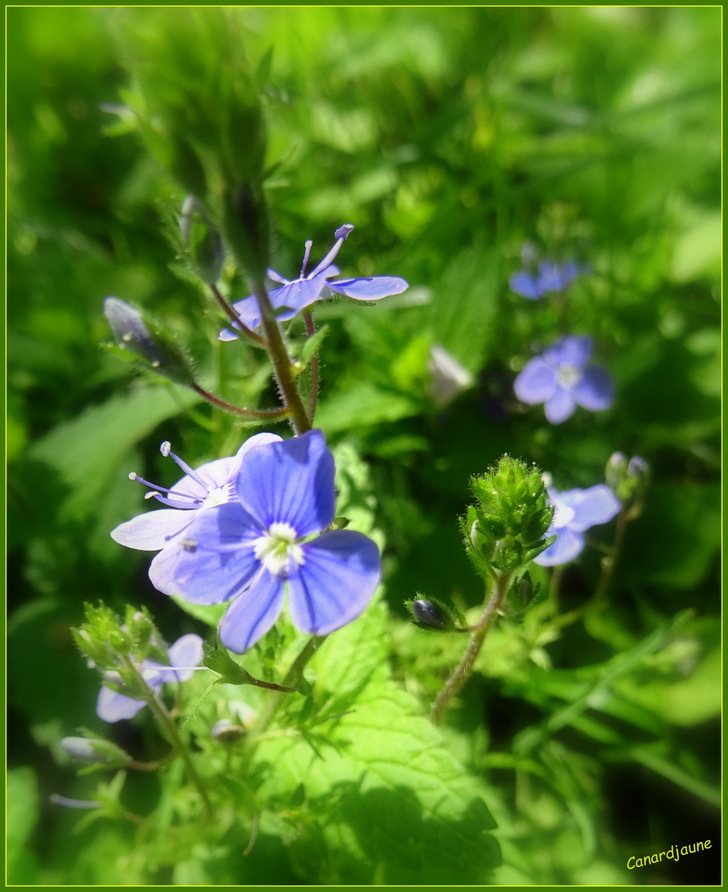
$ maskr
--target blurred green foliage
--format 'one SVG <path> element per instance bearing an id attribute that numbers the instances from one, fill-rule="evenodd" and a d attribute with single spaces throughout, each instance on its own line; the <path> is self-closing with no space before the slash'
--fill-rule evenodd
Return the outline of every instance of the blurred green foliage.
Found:
<path id="1" fill-rule="evenodd" d="M 600 579 L 600 551 L 612 528 L 592 530 L 596 547 L 559 573 L 559 598 L 495 628 L 444 732 L 453 763 L 428 765 L 433 777 L 446 774 L 454 797 L 475 783 L 497 823 L 503 863 L 496 883 L 718 882 L 718 863 L 710 854 L 630 875 L 626 858 L 701 839 L 718 840 L 719 727 L 720 371 L 720 11 L 718 7 L 256 8 L 235 12 L 251 66 L 264 79 L 274 269 L 294 277 L 308 237 L 318 261 L 344 221 L 357 225 L 337 260 L 346 273 L 405 276 L 411 289 L 372 308 L 339 301 L 321 306 L 316 321 L 327 323 L 318 422 L 331 443 L 367 460 L 369 491 L 358 496 L 384 534 L 386 612 L 377 607 L 361 626 L 382 643 L 370 689 L 409 715 L 412 753 L 431 744 L 434 733 L 420 717 L 460 655 L 462 640 L 422 632 L 409 623 L 402 603 L 419 593 L 454 602 L 465 615 L 483 596 L 459 543 L 457 520 L 469 498 L 468 480 L 507 452 L 551 472 L 557 489 L 600 483 L 613 451 L 646 457 L 653 470 L 643 513 L 629 525 L 619 560 L 602 599 L 580 614 Z M 14 7 L 8 10 L 8 487 L 9 511 L 10 881 L 24 883 L 421 882 L 418 851 L 436 844 L 416 799 L 351 788 L 348 778 L 368 770 L 363 746 L 346 743 L 346 731 L 377 737 L 364 706 L 333 744 L 343 746 L 330 776 L 316 763 L 309 786 L 310 811 L 282 805 L 263 820 L 256 849 L 240 866 L 241 828 L 230 823 L 217 845 L 205 840 L 174 868 L 153 839 L 139 856 L 132 825 L 100 822 L 74 835 L 72 814 L 48 803 L 52 792 L 87 798 L 88 782 L 74 778 L 57 741 L 84 726 L 98 728 L 94 707 L 98 681 L 78 657 L 68 628 L 81 622 L 83 601 L 148 605 L 168 640 L 200 627 L 147 582 L 147 557 L 120 550 L 107 536 L 110 528 L 141 510 L 142 493 L 126 479 L 130 469 L 167 484 L 171 471 L 155 450 L 165 438 L 193 464 L 235 451 L 248 431 L 180 389 L 135 377 L 98 346 L 109 339 L 101 300 L 113 294 L 151 311 L 189 346 L 204 381 L 238 403 L 271 402 L 274 394 L 259 354 L 214 340 L 226 320 L 186 273 L 163 228 L 185 197 L 146 153 L 116 106 L 130 83 L 115 36 L 125 26 L 114 8 Z M 580 411 L 558 428 L 515 400 L 511 384 L 519 368 L 561 331 L 594 336 L 597 360 L 615 376 L 614 408 L 596 416 Z M 529 302 L 507 288 L 527 240 L 551 258 L 578 259 L 592 267 L 560 298 Z M 433 344 L 443 345 L 473 376 L 473 385 L 445 408 L 435 404 L 428 362 Z M 446 849 L 474 846 L 463 796 L 436 877 L 443 882 L 481 882 Z M 155 778 L 130 776 L 125 789 L 138 812 L 149 811 L 161 794 Z M 312 771 L 304 742 L 281 740 L 279 759 L 289 773 Z M 419 843 L 374 860 L 401 822 Z M 149 737 L 142 721 L 112 733 L 123 744 L 142 751 Z M 216 98 L 191 78 L 189 88 L 204 111 Z M 166 48 L 163 13 L 149 39 Z M 276 800 L 276 773 L 258 766 Z M 243 126 L 232 156 L 246 158 Z M 404 777 L 409 756 L 387 769 Z"/>

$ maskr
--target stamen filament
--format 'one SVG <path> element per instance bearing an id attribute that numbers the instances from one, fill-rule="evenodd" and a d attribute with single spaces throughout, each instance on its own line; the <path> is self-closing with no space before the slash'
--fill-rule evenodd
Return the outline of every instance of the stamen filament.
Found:
<path id="1" fill-rule="evenodd" d="M 161 444 L 160 449 L 161 454 L 166 457 L 172 457 L 176 464 L 190 477 L 207 491 L 211 490 L 209 485 L 184 461 L 171 451 L 171 445 L 168 440 Z"/>
<path id="2" fill-rule="evenodd" d="M 192 507 L 196 504 L 201 504 L 203 500 L 187 493 L 171 490 L 165 487 L 161 487 L 151 483 L 142 478 L 134 472 L 129 472 L 129 479 L 140 483 L 145 486 L 149 487 L 151 491 L 145 495 L 145 499 L 154 498 L 166 504 L 171 504 L 177 507 L 183 507 L 175 504 L 171 501 L 160 494 L 165 492 L 170 496 L 177 498 L 190 500 L 193 503 L 188 507 Z M 209 491 L 209 486 L 203 483 L 204 488 Z"/>
<path id="3" fill-rule="evenodd" d="M 308 239 L 305 243 L 305 250 L 300 273 L 300 277 L 303 278 L 305 274 L 305 270 L 309 259 L 313 241 Z"/>
<path id="4" fill-rule="evenodd" d="M 331 264 L 338 253 L 342 245 L 354 227 L 350 224 L 345 224 L 336 231 L 337 241 L 322 261 L 316 267 L 313 271 L 307 278 L 311 279 Z"/>

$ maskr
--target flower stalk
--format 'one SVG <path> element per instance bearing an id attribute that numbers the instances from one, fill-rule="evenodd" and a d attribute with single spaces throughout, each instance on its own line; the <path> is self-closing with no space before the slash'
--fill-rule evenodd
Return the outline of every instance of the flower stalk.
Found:
<path id="1" fill-rule="evenodd" d="M 495 587 L 487 602 L 483 613 L 480 619 L 472 629 L 472 637 L 460 662 L 438 695 L 433 705 L 430 718 L 434 724 L 439 724 L 451 700 L 461 689 L 472 674 L 475 663 L 482 647 L 486 636 L 492 625 L 499 611 L 503 607 L 513 573 L 509 572 L 502 572 L 497 575 Z"/>

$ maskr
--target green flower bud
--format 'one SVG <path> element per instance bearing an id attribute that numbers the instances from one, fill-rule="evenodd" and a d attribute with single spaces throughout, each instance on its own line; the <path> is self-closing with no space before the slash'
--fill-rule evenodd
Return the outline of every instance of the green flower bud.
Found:
<path id="1" fill-rule="evenodd" d="M 262 189 L 246 182 L 235 184 L 225 190 L 223 201 L 223 232 L 235 258 L 251 286 L 264 281 L 269 264 L 270 248 L 270 231 L 267 205 Z"/>
<path id="2" fill-rule="evenodd" d="M 206 284 L 215 284 L 219 279 L 225 257 L 225 250 L 220 233 L 207 219 L 201 206 L 193 195 L 188 195 L 183 202 L 179 218 L 180 232 L 190 266 L 195 274 Z"/>
<path id="3" fill-rule="evenodd" d="M 247 733 L 245 727 L 234 725 L 229 719 L 222 719 L 216 723 L 211 730 L 211 736 L 218 742 L 229 745 L 235 743 L 239 740 Z"/>
<path id="4" fill-rule="evenodd" d="M 610 458 L 607 463 L 605 475 L 607 484 L 623 505 L 632 506 L 631 518 L 637 516 L 641 507 L 641 503 L 650 476 L 650 468 L 646 460 L 639 456 L 635 456 L 628 461 L 625 455 L 620 452 L 616 452 Z"/>
<path id="5" fill-rule="evenodd" d="M 476 498 L 476 504 L 470 506 L 460 524 L 467 551 L 479 573 L 486 578 L 496 572 L 513 572 L 525 565 L 546 547 L 545 534 L 551 522 L 553 511 L 540 471 L 520 460 L 505 456 L 483 475 L 471 477 L 471 487 Z"/>
<path id="6" fill-rule="evenodd" d="M 104 313 L 120 349 L 126 351 L 144 360 L 143 366 L 170 380 L 189 386 L 195 383 L 188 359 L 182 348 L 177 345 L 165 329 L 148 319 L 144 319 L 141 313 L 131 305 L 115 297 L 107 297 L 104 302 Z"/>
<path id="7" fill-rule="evenodd" d="M 60 745 L 74 760 L 92 764 L 104 765 L 110 767 L 123 767 L 131 763 L 131 757 L 119 747 L 107 740 L 82 737 L 68 737 L 61 740 Z"/>

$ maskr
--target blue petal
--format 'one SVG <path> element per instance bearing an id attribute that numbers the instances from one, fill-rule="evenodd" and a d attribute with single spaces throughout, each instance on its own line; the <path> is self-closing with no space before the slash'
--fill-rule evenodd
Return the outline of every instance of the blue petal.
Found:
<path id="1" fill-rule="evenodd" d="M 547 420 L 552 424 L 560 424 L 573 414 L 576 408 L 576 404 L 570 390 L 564 388 L 558 387 L 551 398 L 545 404 L 544 410 Z"/>
<path id="2" fill-rule="evenodd" d="M 611 489 L 602 483 L 585 490 L 561 494 L 558 498 L 571 494 L 570 506 L 574 514 L 568 525 L 573 529 L 580 532 L 587 531 L 590 527 L 608 522 L 621 511 L 621 504 Z"/>
<path id="3" fill-rule="evenodd" d="M 353 299 L 364 301 L 373 301 L 404 292 L 410 285 L 400 277 L 376 276 L 339 280 L 326 282 L 326 286 L 333 291 Z"/>
<path id="4" fill-rule="evenodd" d="M 537 357 L 528 361 L 514 382 L 514 392 L 521 401 L 528 404 L 535 404 L 544 402 L 552 397 L 557 387 L 555 370 L 540 357 Z"/>
<path id="5" fill-rule="evenodd" d="M 192 603 L 207 604 L 222 603 L 240 594 L 251 580 L 259 566 L 253 550 L 253 543 L 262 533 L 254 521 L 238 503 L 228 504 L 198 512 L 195 522 L 191 525 L 182 541 L 185 548 L 175 543 L 162 551 L 152 562 L 149 575 L 156 588 L 167 594 L 176 594 Z M 259 451 L 251 450 L 251 456 Z"/>
<path id="6" fill-rule="evenodd" d="M 584 539 L 580 533 L 566 527 L 557 531 L 557 539 L 534 559 L 535 563 L 545 567 L 561 565 L 570 561 L 580 553 L 584 546 Z"/>
<path id="7" fill-rule="evenodd" d="M 199 666 L 202 660 L 203 652 L 203 644 L 202 637 L 193 633 L 180 637 L 168 650 L 170 666 L 179 668 L 174 668 L 163 673 L 164 681 L 175 680 L 183 681 L 189 679 L 194 673 L 193 667 Z"/>
<path id="8" fill-rule="evenodd" d="M 133 699 L 112 690 L 106 687 L 102 687 L 98 695 L 96 710 L 99 717 L 104 721 L 112 723 L 124 719 L 131 718 L 144 708 L 146 702 Z"/>
<path id="9" fill-rule="evenodd" d="M 520 270 L 512 274 L 509 280 L 510 288 L 516 293 L 531 300 L 535 300 L 540 299 L 543 295 L 544 291 L 538 279 L 530 273 L 524 270 Z"/>
<path id="10" fill-rule="evenodd" d="M 237 492 L 241 503 L 263 528 L 268 529 L 273 522 L 289 523 L 299 538 L 320 532 L 333 521 L 335 509 L 334 460 L 321 431 L 314 430 L 297 437 L 251 450 L 242 465 L 237 480 Z"/>
<path id="11" fill-rule="evenodd" d="M 573 261 L 569 261 L 562 264 L 551 261 L 544 261 L 540 264 L 539 271 L 539 283 L 543 291 L 561 291 L 567 288 L 579 273 L 579 266 Z"/>
<path id="12" fill-rule="evenodd" d="M 305 559 L 298 572 L 288 578 L 289 610 L 294 624 L 299 630 L 310 634 L 325 635 L 349 623 L 361 614 L 371 599 L 381 578 L 381 562 L 378 548 L 372 540 L 360 533 L 345 530 L 325 533 L 303 546 Z"/>
<path id="13" fill-rule="evenodd" d="M 572 393 L 578 405 L 590 411 L 600 411 L 608 409 L 613 404 L 614 394 L 614 385 L 611 375 L 605 370 L 595 365 L 584 370 L 581 379 L 573 389 Z"/>
<path id="14" fill-rule="evenodd" d="M 555 368 L 566 366 L 578 368 L 582 368 L 587 364 L 593 349 L 593 343 L 591 338 L 587 336 L 565 336 L 543 353 L 543 359 Z"/>
<path id="15" fill-rule="evenodd" d="M 247 590 L 237 598 L 227 611 L 220 624 L 220 640 L 226 647 L 237 653 L 244 653 L 264 635 L 274 624 L 282 609 L 284 592 L 284 584 L 282 579 L 263 569 Z"/>
<path id="16" fill-rule="evenodd" d="M 140 550 L 157 551 L 164 548 L 170 544 L 170 540 L 179 535 L 190 525 L 196 516 L 196 512 L 170 508 L 151 511 L 137 516 L 128 521 L 117 526 L 110 534 L 112 539 L 123 546 Z"/>

